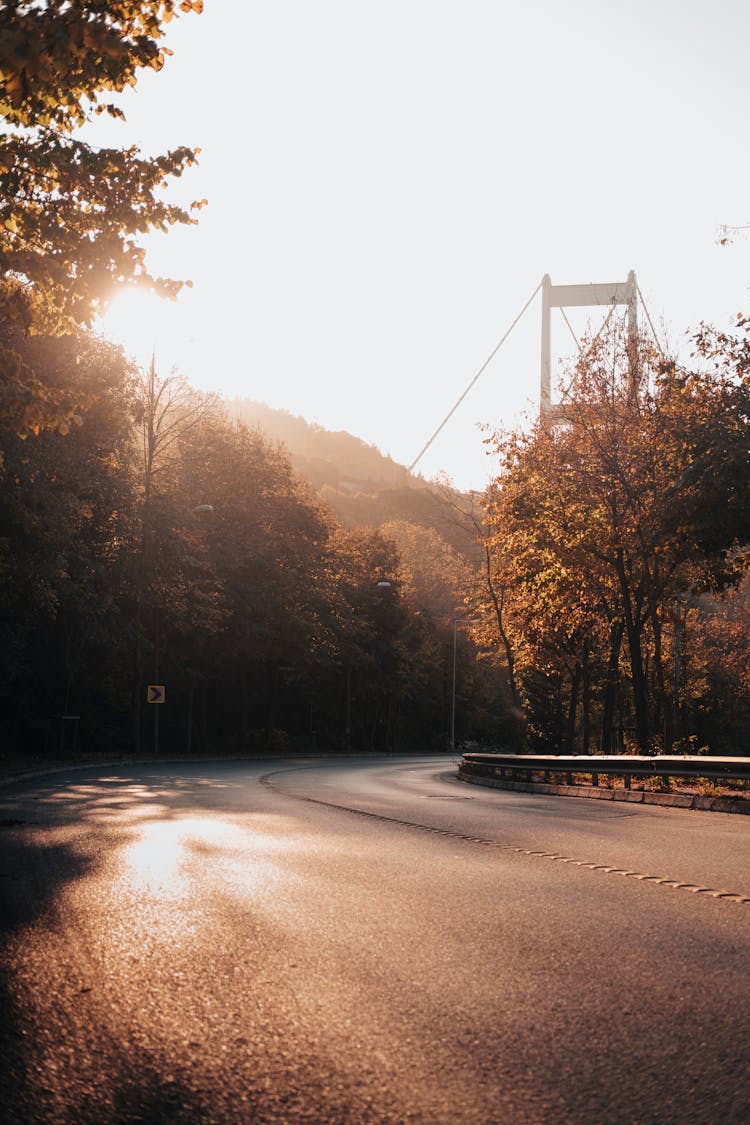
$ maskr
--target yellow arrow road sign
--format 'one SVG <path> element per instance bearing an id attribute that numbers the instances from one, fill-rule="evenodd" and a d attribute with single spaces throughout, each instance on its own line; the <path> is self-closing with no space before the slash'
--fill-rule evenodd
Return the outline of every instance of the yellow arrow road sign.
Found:
<path id="1" fill-rule="evenodd" d="M 165 696 L 166 690 L 165 685 L 148 685 L 147 690 L 147 702 L 153 704 L 161 704 L 165 703 Z"/>

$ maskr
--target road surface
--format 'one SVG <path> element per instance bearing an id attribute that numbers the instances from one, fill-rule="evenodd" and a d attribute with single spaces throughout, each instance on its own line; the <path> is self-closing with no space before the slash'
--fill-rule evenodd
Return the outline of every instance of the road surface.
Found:
<path id="1" fill-rule="evenodd" d="M 167 1122 L 482 1123 L 748 1122 L 750 1110 L 750 818 L 504 792 L 460 783 L 449 759 L 373 758 L 356 761 L 216 763 L 119 767 L 60 775 L 0 791 L 2 954 L 0 1117 L 10 1123 Z"/>

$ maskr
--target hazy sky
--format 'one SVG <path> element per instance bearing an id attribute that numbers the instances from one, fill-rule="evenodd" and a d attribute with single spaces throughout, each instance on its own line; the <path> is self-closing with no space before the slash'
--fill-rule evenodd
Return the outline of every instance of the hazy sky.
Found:
<path id="1" fill-rule="evenodd" d="M 703 319 L 726 327 L 738 310 L 750 310 L 750 238 L 723 249 L 716 244 L 719 224 L 750 222 L 750 158 L 748 151 L 750 4 L 745 0 L 634 0 L 624 6 L 593 0 L 379 0 L 378 4 L 346 0 L 206 0 L 205 13 L 176 20 L 166 43 L 176 52 L 160 75 L 145 75 L 124 102 L 129 122 L 104 127 L 98 135 L 154 154 L 183 143 L 201 146 L 200 164 L 170 195 L 210 199 L 198 226 L 150 240 L 152 268 L 195 283 L 174 305 L 132 299 L 112 311 L 110 329 L 144 360 L 155 340 L 160 366 L 177 365 L 197 386 L 265 401 L 333 429 L 347 429 L 408 465 L 548 271 L 554 283 L 622 280 L 634 268 L 651 316 L 675 346 Z M 445 469 L 460 487 L 483 487 L 491 468 L 477 423 L 510 425 L 539 398 L 539 297 L 418 468 L 428 476 Z M 568 351 L 569 332 L 556 312 L 552 338 L 558 350 Z"/>

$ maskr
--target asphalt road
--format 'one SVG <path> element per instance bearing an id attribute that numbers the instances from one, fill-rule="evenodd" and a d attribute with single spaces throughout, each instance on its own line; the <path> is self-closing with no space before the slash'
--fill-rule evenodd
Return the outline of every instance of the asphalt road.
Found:
<path id="1" fill-rule="evenodd" d="M 0 791 L 0 876 L 2 956 L 0 1117 L 7 1123 L 170 1122 L 471 1123 L 748 1122 L 750 1111 L 750 818 L 503 792 L 459 783 L 449 760 L 392 758 L 351 761 L 136 766 L 60 776 Z"/>

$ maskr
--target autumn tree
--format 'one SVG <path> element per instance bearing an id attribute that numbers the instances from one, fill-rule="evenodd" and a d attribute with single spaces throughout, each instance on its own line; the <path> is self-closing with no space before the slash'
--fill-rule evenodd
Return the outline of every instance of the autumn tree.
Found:
<path id="1" fill-rule="evenodd" d="M 684 626 L 680 651 L 681 658 L 677 684 L 680 704 L 686 711 L 698 747 L 707 743 L 731 755 L 746 747 L 750 736 L 750 575 L 746 575 L 738 586 L 718 595 L 705 595 L 684 606 Z"/>
<path id="2" fill-rule="evenodd" d="M 594 602 L 577 565 L 563 565 L 558 553 L 547 539 L 548 520 L 526 519 L 529 494 L 522 493 L 525 478 L 509 476 L 501 482 L 497 481 L 487 490 L 487 568 L 476 598 L 481 633 L 487 640 L 494 636 L 506 663 L 517 719 L 517 734 L 520 743 L 539 741 L 559 751 L 571 751 L 579 706 L 582 713 L 582 750 L 590 750 L 590 693 L 594 644 L 602 607 Z"/>
<path id="3" fill-rule="evenodd" d="M 468 632 L 485 669 L 490 671 L 488 685 L 494 678 L 499 684 L 495 710 L 503 713 L 502 732 L 503 741 L 517 750 L 523 747 L 526 735 L 519 671 L 524 635 L 516 619 L 519 606 L 516 563 L 519 551 L 506 531 L 500 536 L 488 518 L 490 502 L 496 506 L 497 492 L 490 487 L 483 495 L 455 490 L 448 477 L 438 480 L 438 488 L 446 509 L 451 513 L 452 537 L 467 565 L 468 583 L 464 586 L 463 617 L 470 622 Z"/>
<path id="4" fill-rule="evenodd" d="M 428 731 L 434 736 L 435 718 L 441 716 L 443 733 L 446 739 L 450 728 L 451 674 L 454 623 L 465 613 L 464 599 L 470 584 L 470 566 L 434 529 L 402 520 L 391 520 L 381 526 L 380 531 L 397 545 L 399 562 L 395 571 L 408 615 L 408 626 L 403 636 L 404 654 L 407 667 L 404 688 L 415 734 Z M 460 678 L 462 694 L 467 687 L 468 675 L 462 674 Z M 463 659 L 464 643 L 459 648 Z"/>
<path id="5" fill-rule="evenodd" d="M 389 749 L 393 747 L 405 675 L 405 654 L 402 637 L 405 619 L 405 611 L 398 578 L 398 551 L 394 542 L 377 529 L 334 527 L 328 557 L 328 574 L 331 614 L 330 621 L 334 660 L 333 676 L 328 685 L 328 708 L 335 717 L 335 727 L 343 736 L 339 744 L 345 749 Z"/>
<path id="6" fill-rule="evenodd" d="M 585 670 L 594 652 L 608 675 L 602 687 L 607 722 L 611 722 L 612 681 L 619 664 L 621 642 L 625 641 L 636 743 L 643 752 L 653 749 L 655 737 L 669 748 L 674 735 L 664 643 L 673 634 L 674 603 L 683 591 L 722 587 L 737 580 L 741 571 L 730 548 L 748 538 L 748 387 L 726 363 L 700 373 L 679 368 L 641 343 L 636 356 L 616 332 L 592 343 L 582 354 L 564 393 L 564 413 L 540 423 L 532 432 L 497 440 L 503 468 L 489 495 L 488 505 L 498 538 L 520 537 L 523 568 L 516 586 L 516 600 L 531 597 L 532 613 L 524 628 L 527 640 L 539 607 L 549 601 L 549 623 L 541 634 L 549 640 L 563 627 L 577 646 L 571 684 L 571 706 L 575 707 L 575 664 Z"/>
<path id="7" fill-rule="evenodd" d="M 201 696 L 211 691 L 223 724 L 232 723 L 236 744 L 247 746 L 272 739 L 274 731 L 305 723 L 310 701 L 309 685 L 321 665 L 330 665 L 328 613 L 328 558 L 333 519 L 308 486 L 295 472 L 285 450 L 258 432 L 211 414 L 181 437 L 175 481 L 187 511 L 190 506 L 204 507 L 189 519 L 201 556 L 213 571 L 221 626 L 200 650 L 190 653 L 183 642 L 175 648 L 176 666 L 187 656 L 198 678 Z"/>
<path id="8" fill-rule="evenodd" d="M 179 12 L 201 11 L 203 0 L 116 0 L 106 5 L 89 0 L 13 0 L 0 7 L 0 107 L 6 127 L 0 142 L 0 418 L 24 436 L 48 425 L 66 425 L 75 411 L 75 403 L 51 391 L 13 347 L 20 333 L 61 334 L 89 326 L 110 300 L 116 286 L 136 282 L 173 297 L 183 283 L 149 274 L 142 240 L 147 231 L 195 221 L 191 210 L 168 203 L 158 194 L 169 178 L 181 175 L 195 160 L 197 150 L 181 146 L 160 157 L 146 157 L 136 148 L 96 148 L 75 133 L 98 113 L 123 118 L 123 110 L 111 99 L 136 81 L 143 67 L 160 70 L 169 51 L 162 44 L 167 22 Z"/>
<path id="9" fill-rule="evenodd" d="M 379 531 L 397 544 L 399 555 L 399 570 L 402 592 L 414 607 L 416 613 L 429 619 L 430 623 L 451 624 L 454 617 L 464 611 L 464 597 L 471 580 L 471 568 L 467 562 L 435 529 L 408 521 L 393 519 L 382 524 Z"/>

